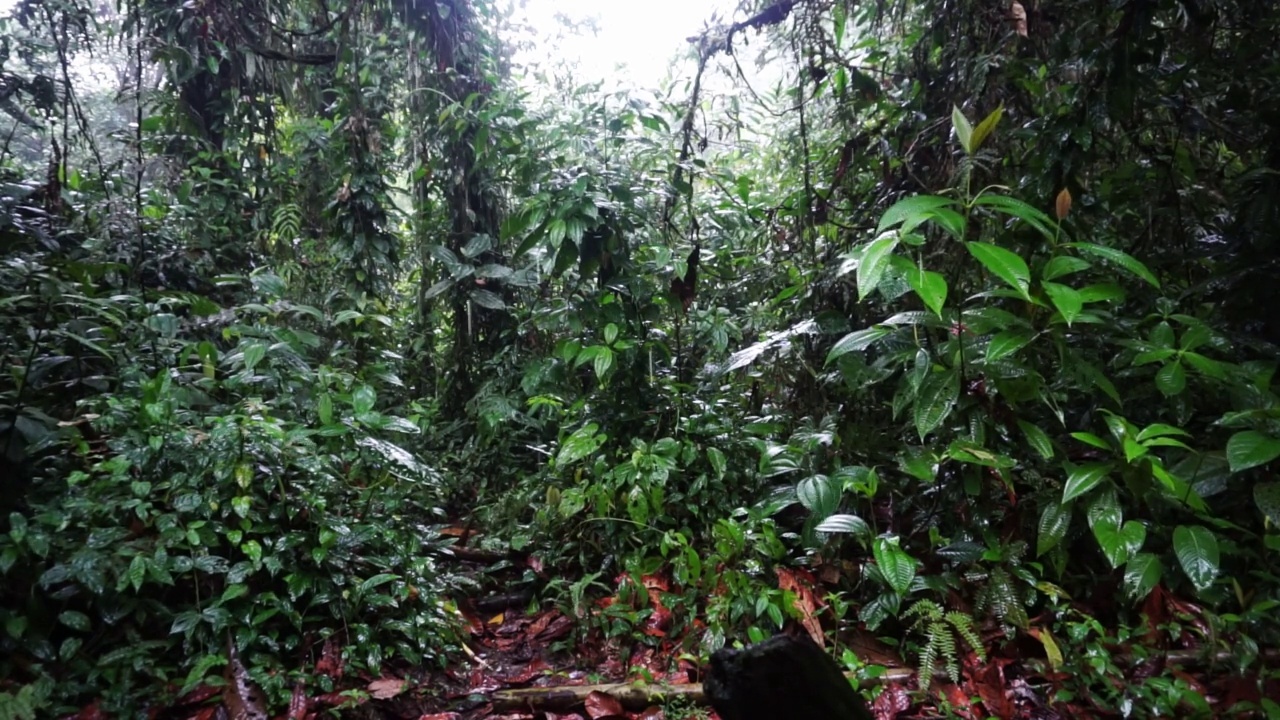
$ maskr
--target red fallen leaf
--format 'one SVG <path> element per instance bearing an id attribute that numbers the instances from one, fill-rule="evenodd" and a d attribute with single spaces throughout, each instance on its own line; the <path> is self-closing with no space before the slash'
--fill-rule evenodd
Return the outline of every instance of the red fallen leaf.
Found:
<path id="1" fill-rule="evenodd" d="M 374 699 L 385 700 L 395 697 L 403 691 L 405 684 L 404 679 L 392 678 L 381 678 L 370 683 L 367 688 L 371 695 Z"/>
<path id="2" fill-rule="evenodd" d="M 316 667 L 317 674 L 338 678 L 343 676 L 344 668 L 340 650 L 335 637 L 331 636 L 325 640 L 321 654 L 321 658 Z"/>
<path id="3" fill-rule="evenodd" d="M 802 625 L 813 640 L 820 647 L 825 647 L 825 638 L 820 622 L 816 616 L 821 607 L 812 589 L 815 581 L 812 575 L 805 571 L 778 567 L 776 571 L 779 579 L 779 588 L 785 591 L 791 590 L 795 595 L 794 608 L 800 612 Z"/>
<path id="4" fill-rule="evenodd" d="M 187 694 L 181 697 L 178 704 L 181 705 L 188 705 L 201 703 L 221 694 L 223 688 L 206 685 L 200 685 Z"/>
<path id="5" fill-rule="evenodd" d="M 526 559 L 526 565 L 537 574 L 541 575 L 543 573 L 544 569 L 543 561 L 539 557 L 531 555 Z"/>
<path id="6" fill-rule="evenodd" d="M 289 704 L 289 709 L 285 720 L 304 720 L 308 707 L 308 702 L 305 692 L 305 688 L 303 682 L 297 682 L 293 688 Z"/>
<path id="7" fill-rule="evenodd" d="M 643 633 L 648 636 L 655 637 L 666 637 L 668 631 L 672 625 L 673 619 L 673 613 L 665 607 L 658 605 L 653 611 L 647 620 L 643 629 Z"/>
<path id="8" fill-rule="evenodd" d="M 636 716 L 636 720 L 665 720 L 665 716 L 663 711 L 660 707 L 654 706 L 650 706 L 638 715 Z"/>
<path id="9" fill-rule="evenodd" d="M 465 527 L 457 526 L 452 526 L 443 528 L 438 531 L 441 536 L 446 537 L 462 537 L 467 534 L 467 530 Z"/>
<path id="10" fill-rule="evenodd" d="M 642 576 L 642 581 L 645 587 L 650 590 L 659 590 L 665 592 L 670 592 L 670 580 L 661 574 L 656 573 Z"/>
<path id="11" fill-rule="evenodd" d="M 561 616 L 560 611 L 552 610 L 541 615 L 531 623 L 526 634 L 531 637 L 538 636 L 546 630 L 554 620 Z"/>
<path id="12" fill-rule="evenodd" d="M 953 683 L 945 682 L 947 683 L 939 682 L 934 685 L 938 689 L 944 694 L 953 712 L 961 718 L 973 718 L 972 707 L 969 697 L 959 686 Z"/>
<path id="13" fill-rule="evenodd" d="M 883 692 L 873 703 L 872 710 L 876 720 L 896 720 L 899 714 L 903 713 L 910 709 L 911 703 L 906 687 L 899 683 L 889 683 Z"/>
<path id="14" fill-rule="evenodd" d="M 546 720 L 582 720 L 582 716 L 576 713 L 566 714 L 559 714 L 548 712 L 545 714 Z"/>
<path id="15" fill-rule="evenodd" d="M 592 691 L 585 700 L 585 709 L 589 717 L 595 720 L 608 717 L 625 715 L 622 705 L 616 698 L 603 692 Z"/>
<path id="16" fill-rule="evenodd" d="M 1001 668 L 997 662 L 991 662 L 970 681 L 971 694 L 976 694 L 980 697 L 989 716 L 1004 718 L 1014 717 L 1015 709 L 1006 696 L 1004 690 L 1005 685 Z"/>
<path id="17" fill-rule="evenodd" d="M 539 640 L 545 642 L 550 642 L 564 637 L 571 633 L 573 628 L 573 623 L 571 619 L 566 616 L 558 614 L 556 618 L 551 622 L 547 629 L 538 635 Z"/>

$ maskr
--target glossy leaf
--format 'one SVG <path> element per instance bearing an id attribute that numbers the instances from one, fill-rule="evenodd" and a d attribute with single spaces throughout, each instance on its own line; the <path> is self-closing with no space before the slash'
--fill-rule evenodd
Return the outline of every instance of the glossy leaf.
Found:
<path id="1" fill-rule="evenodd" d="M 979 242 L 968 242 L 966 245 L 970 253 L 990 271 L 1011 286 L 1025 298 L 1029 299 L 1030 275 L 1029 269 L 1025 261 L 1015 253 L 989 243 Z"/>
<path id="2" fill-rule="evenodd" d="M 1204 590 L 1211 586 L 1220 571 L 1220 563 L 1218 543 L 1212 532 L 1202 526 L 1178 526 L 1173 533 L 1173 545 L 1175 554 L 1184 572 L 1198 590 Z"/>
<path id="3" fill-rule="evenodd" d="M 1236 433 L 1230 439 L 1227 444 L 1226 453 L 1230 468 L 1232 472 L 1238 472 L 1269 463 L 1280 456 L 1280 439 L 1274 438 L 1259 432 L 1250 430 Z"/>
<path id="4" fill-rule="evenodd" d="M 1087 493 L 1099 484 L 1107 475 L 1111 468 L 1104 464 L 1091 464 L 1077 468 L 1071 472 L 1064 487 L 1062 500 L 1064 504 Z"/>
<path id="5" fill-rule="evenodd" d="M 881 238 L 870 243 L 862 254 L 856 272 L 856 279 L 859 300 L 863 299 L 878 287 L 885 270 L 888 268 L 891 255 L 893 250 L 899 242 L 898 237 L 894 235 Z"/>

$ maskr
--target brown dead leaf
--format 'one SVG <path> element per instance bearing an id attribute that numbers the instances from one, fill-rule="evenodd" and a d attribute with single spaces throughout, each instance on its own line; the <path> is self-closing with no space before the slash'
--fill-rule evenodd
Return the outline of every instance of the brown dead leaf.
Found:
<path id="1" fill-rule="evenodd" d="M 625 712 L 620 702 L 612 696 L 598 691 L 593 691 L 587 697 L 584 704 L 588 716 L 594 720 L 611 717 L 625 716 Z"/>
<path id="2" fill-rule="evenodd" d="M 946 699 L 951 709 L 958 717 L 967 719 L 975 717 L 969 697 L 958 685 L 948 682 L 936 682 L 935 687 Z"/>
<path id="3" fill-rule="evenodd" d="M 374 699 L 385 700 L 395 697 L 403 691 L 405 684 L 404 679 L 394 678 L 381 678 L 370 683 L 367 688 L 371 695 Z"/>
<path id="4" fill-rule="evenodd" d="M 780 567 L 776 569 L 779 580 L 779 588 L 785 591 L 792 591 L 795 595 L 794 608 L 800 612 L 802 626 L 819 647 L 825 647 L 825 637 L 820 622 L 816 616 L 821 611 L 821 606 L 813 590 L 815 580 L 811 574 L 802 570 L 793 570 Z"/>
<path id="5" fill-rule="evenodd" d="M 650 706 L 638 715 L 636 716 L 636 720 L 664 720 L 665 716 L 663 711 L 660 707 L 654 706 Z"/>
<path id="6" fill-rule="evenodd" d="M 344 671 L 343 661 L 336 637 L 331 636 L 325 640 L 321 654 L 321 658 L 316 666 L 317 674 L 335 678 L 342 678 Z"/>
<path id="7" fill-rule="evenodd" d="M 230 720 L 268 720 L 265 695 L 252 681 L 246 669 L 241 662 L 235 646 L 229 639 L 228 644 L 228 654 L 229 660 L 224 676 L 227 685 L 222 698 Z"/>
<path id="8" fill-rule="evenodd" d="M 459 714 L 450 712 L 448 713 L 426 714 L 419 716 L 418 720 L 457 720 L 460 718 Z"/>
<path id="9" fill-rule="evenodd" d="M 1072 198 L 1071 194 L 1067 188 L 1063 188 L 1056 197 L 1055 204 L 1055 208 L 1056 216 L 1059 221 L 1064 220 L 1068 215 L 1072 206 Z"/>

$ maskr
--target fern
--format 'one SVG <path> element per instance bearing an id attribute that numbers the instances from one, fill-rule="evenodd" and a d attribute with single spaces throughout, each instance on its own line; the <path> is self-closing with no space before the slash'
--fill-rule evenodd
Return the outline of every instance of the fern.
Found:
<path id="1" fill-rule="evenodd" d="M 46 710 L 53 683 L 47 678 L 43 678 L 38 682 L 21 687 L 16 693 L 0 692 L 0 718 L 7 720 L 33 720 L 44 714 L 41 710 Z"/>
<path id="2" fill-rule="evenodd" d="M 1011 634 L 1013 629 L 1026 627 L 1029 621 L 1025 608 L 1025 599 L 1014 583 L 1014 579 L 1007 570 L 1001 567 L 995 567 L 984 578 L 978 577 L 973 578 L 986 580 L 976 595 L 975 604 L 977 612 L 988 612 L 1005 626 L 1007 632 Z"/>
<path id="3" fill-rule="evenodd" d="M 918 672 L 921 691 L 927 691 L 941 661 L 953 683 L 959 681 L 959 650 L 957 636 L 965 642 L 983 662 L 986 656 L 972 617 L 966 613 L 955 611 L 945 612 L 942 607 L 932 600 L 922 599 L 914 603 L 902 616 L 904 620 L 915 618 L 909 630 L 923 633 L 925 640 L 924 645 L 920 652 Z"/>

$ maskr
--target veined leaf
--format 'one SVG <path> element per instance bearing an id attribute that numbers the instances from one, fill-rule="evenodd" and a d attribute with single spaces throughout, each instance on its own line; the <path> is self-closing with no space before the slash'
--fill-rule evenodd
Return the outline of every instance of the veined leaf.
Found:
<path id="1" fill-rule="evenodd" d="M 865 537 L 871 535 L 871 530 L 868 524 L 858 516 L 847 514 L 833 514 L 817 524 L 814 529 L 818 532 L 851 534 Z"/>
<path id="2" fill-rule="evenodd" d="M 962 148 L 968 156 L 973 154 L 974 148 L 972 142 L 973 129 L 971 124 L 957 106 L 953 106 L 952 121 L 955 132 Z"/>
<path id="3" fill-rule="evenodd" d="M 1142 263 L 1128 254 L 1116 249 L 1091 243 L 1071 243 L 1066 245 L 1112 262 L 1157 288 L 1161 287 L 1160 282 L 1148 268 Z"/>
<path id="4" fill-rule="evenodd" d="M 888 266 L 892 251 L 900 241 L 895 235 L 880 238 L 869 244 L 862 254 L 856 272 L 856 280 L 860 301 L 875 290 Z"/>
<path id="5" fill-rule="evenodd" d="M 907 232 L 930 218 L 933 212 L 941 208 L 950 208 L 958 205 L 955 200 L 939 196 L 929 195 L 917 195 L 902 199 L 887 209 L 881 218 L 876 230 L 877 236 L 896 225 L 904 224 L 903 232 Z"/>
<path id="6" fill-rule="evenodd" d="M 1041 557 L 1060 543 L 1069 528 L 1072 510 L 1072 504 L 1051 502 L 1043 509 L 1038 526 L 1036 557 Z"/>
<path id="7" fill-rule="evenodd" d="M 922 383 L 915 402 L 914 419 L 919 436 L 922 440 L 942 423 L 950 413 L 958 399 L 960 382 L 958 373 L 954 369 L 930 374 Z"/>
<path id="8" fill-rule="evenodd" d="M 974 152 L 980 149 L 986 139 L 996 127 L 1002 116 L 1003 112 L 1003 105 L 1000 105 L 978 124 L 974 129 L 971 136 L 971 147 Z"/>
<path id="9" fill-rule="evenodd" d="M 889 586 L 899 595 L 905 595 L 909 589 L 915 576 L 915 561 L 899 545 L 896 539 L 877 538 L 873 545 L 873 554 L 878 567 Z"/>
<path id="10" fill-rule="evenodd" d="M 1160 580 L 1162 573 L 1162 567 L 1158 557 L 1150 553 L 1138 553 L 1130 558 L 1126 565 L 1123 582 L 1125 589 L 1131 600 L 1139 601 L 1145 598 Z"/>
<path id="11" fill-rule="evenodd" d="M 1083 302 L 1079 294 L 1075 289 L 1065 285 L 1047 281 L 1042 283 L 1042 287 L 1052 303 L 1062 316 L 1069 327 L 1079 315 L 1083 307 Z"/>
<path id="12" fill-rule="evenodd" d="M 999 277 L 1016 290 L 1025 298 L 1029 300 L 1030 274 L 1029 269 L 1025 261 L 1015 253 L 995 245 L 983 242 L 969 242 L 965 244 L 973 256 L 977 259 L 990 271 Z"/>
<path id="13" fill-rule="evenodd" d="M 1268 463 L 1280 456 L 1280 439 L 1273 438 L 1256 431 L 1243 431 L 1233 435 L 1228 442 L 1226 452 L 1231 472 L 1238 472 Z"/>
<path id="14" fill-rule="evenodd" d="M 1253 493 L 1256 506 L 1266 519 L 1274 526 L 1280 526 L 1280 482 L 1263 482 L 1255 485 Z"/>
<path id="15" fill-rule="evenodd" d="M 1105 464 L 1089 464 L 1078 468 L 1071 472 L 1064 487 L 1062 502 L 1066 503 L 1087 493 L 1099 484 L 1107 475 L 1111 467 Z"/>
<path id="16" fill-rule="evenodd" d="M 948 292 L 948 287 L 945 279 L 940 273 L 924 270 L 914 270 L 906 274 L 912 288 L 925 304 L 936 315 L 941 318 L 943 309 Z"/>
<path id="17" fill-rule="evenodd" d="M 892 333 L 893 329 L 889 327 L 875 326 L 850 333 L 837 342 L 829 352 L 826 361 L 828 365 L 836 359 L 851 352 L 864 350 L 876 341 Z"/>
<path id="18" fill-rule="evenodd" d="M 1019 428 L 1022 430 L 1028 441 L 1032 446 L 1044 459 L 1048 460 L 1052 458 L 1054 454 L 1054 449 L 1051 441 L 1047 434 L 1040 428 L 1033 424 L 1023 420 L 1018 420 Z"/>
<path id="19" fill-rule="evenodd" d="M 1212 532 L 1201 526 L 1178 526 L 1173 532 L 1173 544 L 1175 553 L 1183 570 L 1196 588 L 1202 591 L 1210 587 L 1217 576 L 1220 568 L 1219 548 L 1215 537 Z"/>
<path id="20" fill-rule="evenodd" d="M 1026 222 L 1039 232 L 1047 239 L 1054 240 L 1058 232 L 1057 225 L 1047 214 L 1023 201 L 1005 195 L 993 194 L 983 194 L 973 200 L 973 205 L 991 207 L 1005 214 Z"/>
<path id="21" fill-rule="evenodd" d="M 1089 268 L 1090 264 L 1084 260 L 1073 256 L 1061 255 L 1053 258 L 1047 262 L 1042 271 L 1042 280 L 1052 280 L 1056 278 L 1075 273 Z"/>
<path id="22" fill-rule="evenodd" d="M 988 345 L 985 362 L 989 364 L 1008 356 L 1016 352 L 1030 343 L 1034 337 L 1030 331 L 1018 329 L 999 333 L 991 339 Z"/>

